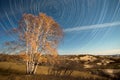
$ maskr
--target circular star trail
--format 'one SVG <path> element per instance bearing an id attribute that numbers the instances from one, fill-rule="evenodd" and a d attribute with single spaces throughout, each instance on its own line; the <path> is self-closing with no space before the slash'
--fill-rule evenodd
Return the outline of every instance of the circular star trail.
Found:
<path id="1" fill-rule="evenodd" d="M 60 24 L 64 31 L 64 38 L 59 47 L 59 52 L 62 54 L 68 54 L 74 52 L 74 53 L 89 52 L 96 52 L 103 51 L 107 50 L 120 49 L 120 36 L 119 38 L 120 32 L 120 6 L 120 0 L 0 0 L 0 44 L 3 44 L 8 41 L 16 41 L 18 40 L 18 36 L 16 34 L 12 34 L 12 29 L 18 27 L 18 23 L 20 19 L 24 13 L 28 13 L 32 14 L 37 15 L 42 12 L 42 13 L 46 13 L 49 16 L 53 17 L 53 19 Z M 1 49 L 2 49 L 1 45 L 0 48 Z"/>

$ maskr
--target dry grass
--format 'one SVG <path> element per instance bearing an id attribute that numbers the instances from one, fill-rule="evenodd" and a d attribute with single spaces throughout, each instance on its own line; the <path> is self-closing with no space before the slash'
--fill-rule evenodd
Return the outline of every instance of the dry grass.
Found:
<path id="1" fill-rule="evenodd" d="M 106 73 L 104 73 L 104 69 L 100 68 L 102 69 L 97 68 L 93 69 L 86 69 L 82 68 L 81 64 L 82 65 L 85 63 L 78 62 L 80 63 L 76 63 L 74 60 L 72 63 L 69 64 L 74 68 L 72 68 L 73 70 L 72 74 L 68 76 L 69 75 L 60 75 L 48 74 L 48 69 L 51 67 L 47 65 L 45 66 L 46 65 L 38 66 L 38 68 L 36 74 L 37 75 L 26 75 L 26 70 L 24 62 L 20 62 L 22 61 L 18 58 L 16 56 L 14 60 L 13 58 L 15 57 L 11 58 L 10 58 L 6 60 L 7 57 L 9 57 L 9 55 L 5 55 L 7 56 L 6 58 L 4 57 L 0 58 L 1 59 L 5 59 L 1 61 L 0 64 L 0 80 L 118 80 L 120 79 L 119 76 L 120 72 L 116 73 L 115 74 L 116 78 L 112 77 Z M 62 56 L 60 59 L 64 60 L 63 59 Z M 65 65 L 65 63 L 61 64 L 64 65 Z M 65 62 L 67 63 L 70 61 Z M 120 61 L 116 62 L 119 63 L 119 62 Z M 63 72 L 65 71 L 63 70 L 62 70 Z M 110 65 L 113 66 L 115 65 Z"/>
<path id="2" fill-rule="evenodd" d="M 24 80 L 40 80 L 38 79 L 43 80 L 57 80 L 61 79 L 62 80 L 67 80 L 65 79 L 69 80 L 73 80 L 80 79 L 80 80 L 82 79 L 87 80 L 91 79 L 91 78 L 96 80 L 98 79 L 102 79 L 102 77 L 95 75 L 90 74 L 87 72 L 73 71 L 72 75 L 68 77 L 63 76 L 59 77 L 61 76 L 48 75 L 48 68 L 50 67 L 46 66 L 40 66 L 38 67 L 36 75 L 32 76 L 29 76 L 25 75 L 25 65 L 11 62 L 0 62 L 0 72 L 1 70 L 0 75 L 0 80 L 23 80 L 23 77 L 25 77 Z M 52 79 L 49 79 L 50 78 Z"/>

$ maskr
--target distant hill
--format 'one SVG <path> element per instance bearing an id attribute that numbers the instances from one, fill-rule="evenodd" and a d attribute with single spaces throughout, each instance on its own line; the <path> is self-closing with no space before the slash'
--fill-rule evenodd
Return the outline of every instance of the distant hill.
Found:
<path id="1" fill-rule="evenodd" d="M 23 59 L 18 55 L 12 55 L 4 54 L 0 54 L 0 62 L 6 62 L 4 61 L 11 62 L 21 61 Z"/>

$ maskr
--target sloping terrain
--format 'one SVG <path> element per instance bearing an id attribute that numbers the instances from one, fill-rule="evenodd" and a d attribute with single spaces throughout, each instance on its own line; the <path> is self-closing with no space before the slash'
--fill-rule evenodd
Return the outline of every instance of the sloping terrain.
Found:
<path id="1" fill-rule="evenodd" d="M 97 56 L 90 56 L 89 58 L 89 55 L 75 56 L 60 56 L 59 59 L 62 63 L 58 65 L 57 66 L 57 70 L 56 67 L 52 67 L 55 69 L 51 69 L 53 73 L 54 72 L 60 72 L 60 74 L 49 74 L 49 70 L 51 67 L 50 65 L 46 65 L 49 63 L 42 64 L 38 67 L 36 75 L 26 75 L 25 70 L 25 63 L 19 55 L 9 55 L 1 54 L 0 57 L 0 80 L 23 80 L 24 77 L 24 80 L 109 80 L 119 80 L 120 78 L 120 69 L 119 64 L 120 64 L 119 60 L 120 58 L 103 57 Z M 69 71 L 73 71 L 71 73 L 71 75 L 64 74 L 65 70 Z M 102 64 L 102 61 L 105 60 L 106 62 L 109 61 L 106 65 Z M 84 65 L 88 65 L 88 67 L 84 67 L 86 66 Z M 101 65 L 99 64 L 97 63 L 101 63 Z M 93 65 L 91 66 L 93 67 L 89 67 L 89 66 Z"/>

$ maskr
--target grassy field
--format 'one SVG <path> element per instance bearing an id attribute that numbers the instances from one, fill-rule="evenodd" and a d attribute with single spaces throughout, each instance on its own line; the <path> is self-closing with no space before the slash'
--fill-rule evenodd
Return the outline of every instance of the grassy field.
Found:
<path id="1" fill-rule="evenodd" d="M 57 75 L 49 74 L 48 72 L 48 68 L 49 70 L 50 66 L 43 65 L 39 66 L 35 75 L 26 75 L 25 64 L 21 62 L 20 62 L 17 60 L 15 61 L 10 58 L 8 58 L 12 60 L 5 60 L 0 62 L 0 80 L 120 80 L 120 78 L 117 76 L 117 77 L 113 75 L 107 75 L 106 73 L 100 72 L 103 71 L 107 70 L 105 69 L 101 69 L 103 70 L 97 69 L 82 69 L 84 68 L 77 69 L 73 69 L 73 70 L 72 74 L 68 76 L 69 75 Z M 79 63 L 75 65 L 72 65 L 73 67 L 78 68 L 80 67 L 76 65 L 80 65 L 80 63 Z M 116 75 L 119 75 L 120 72 L 119 71 Z M 120 69 L 116 69 L 117 71 Z"/>
<path id="2" fill-rule="evenodd" d="M 23 76 L 26 77 L 25 74 L 25 65 L 11 62 L 0 62 L 0 80 L 5 80 L 9 79 L 10 80 L 14 80 L 11 78 L 14 78 L 16 80 L 21 80 Z M 53 78 L 51 77 L 56 78 L 54 80 L 58 79 L 57 78 L 56 76 L 52 75 L 48 75 L 48 68 L 50 67 L 43 66 L 39 66 L 37 70 L 37 72 L 35 76 L 36 77 L 32 76 L 31 77 L 32 78 L 36 78 L 38 80 L 37 78 L 40 78 L 41 80 L 42 77 L 45 78 L 45 80 L 47 80 L 47 78 L 45 76 L 49 77 Z M 97 79 L 102 77 L 96 75 L 92 75 L 86 72 L 74 71 L 71 76 L 73 79 L 82 78 L 83 79 L 87 79 L 85 80 L 92 78 Z M 27 77 L 29 78 L 30 76 Z M 44 77 L 42 76 L 44 75 Z"/>

